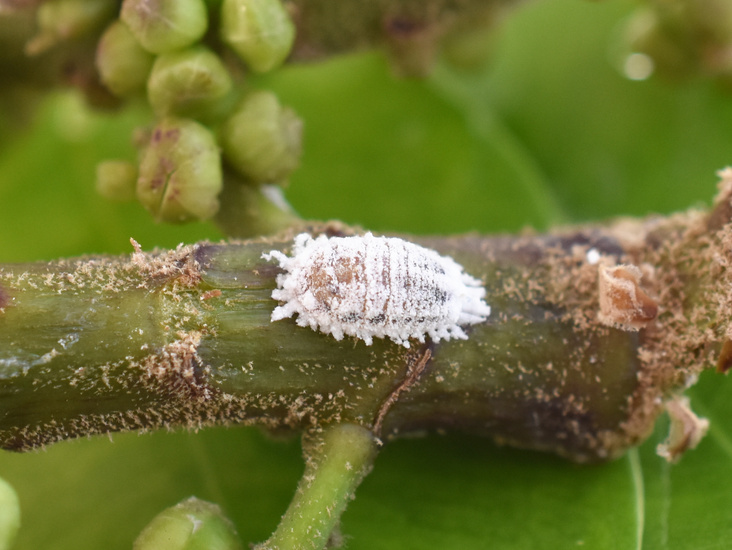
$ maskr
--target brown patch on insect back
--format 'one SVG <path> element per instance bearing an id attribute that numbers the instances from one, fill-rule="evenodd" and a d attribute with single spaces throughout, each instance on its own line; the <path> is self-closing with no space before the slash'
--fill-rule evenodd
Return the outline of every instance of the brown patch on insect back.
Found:
<path id="1" fill-rule="evenodd" d="M 362 259 L 358 257 L 345 257 L 336 262 L 332 262 L 322 256 L 315 259 L 306 279 L 310 290 L 320 306 L 327 310 L 337 307 L 333 302 L 338 300 L 341 296 L 343 287 L 362 281 L 363 277 Z"/>
<path id="2" fill-rule="evenodd" d="M 631 265 L 622 265 L 611 267 L 599 265 L 599 319 L 603 324 L 627 330 L 636 331 L 644 327 L 658 315 L 658 305 L 640 288 L 641 272 L 637 266 Z"/>
<path id="3" fill-rule="evenodd" d="M 358 282 L 363 278 L 363 259 L 360 257 L 348 257 L 342 259 L 333 266 L 335 274 L 335 279 L 334 283 L 337 285 L 348 285 L 355 281 Z"/>

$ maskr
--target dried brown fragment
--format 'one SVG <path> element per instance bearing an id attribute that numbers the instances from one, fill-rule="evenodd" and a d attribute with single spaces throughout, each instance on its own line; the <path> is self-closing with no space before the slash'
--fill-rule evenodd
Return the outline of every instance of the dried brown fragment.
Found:
<path id="1" fill-rule="evenodd" d="M 728 340 L 723 343 L 717 362 L 716 369 L 718 373 L 726 374 L 732 366 L 732 341 Z"/>
<path id="2" fill-rule="evenodd" d="M 668 439 L 657 447 L 657 454 L 670 462 L 677 462 L 685 452 L 695 448 L 707 432 L 710 423 L 707 419 L 698 417 L 690 408 L 688 398 L 684 396 L 679 396 L 667 402 L 665 406 L 671 420 L 671 424 Z"/>
<path id="3" fill-rule="evenodd" d="M 658 305 L 640 288 L 641 272 L 637 266 L 626 264 L 610 267 L 603 265 L 599 265 L 599 299 L 600 311 L 598 317 L 603 324 L 629 331 L 636 331 L 644 327 L 658 315 Z"/>

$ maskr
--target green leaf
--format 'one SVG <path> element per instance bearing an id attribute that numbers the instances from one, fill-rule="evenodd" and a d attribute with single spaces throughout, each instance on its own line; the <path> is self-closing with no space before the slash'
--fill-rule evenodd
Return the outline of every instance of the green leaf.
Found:
<path id="1" fill-rule="evenodd" d="M 20 525 L 20 507 L 17 495 L 12 487 L 4 480 L 0 479 L 0 550 L 5 550 L 11 547 L 15 538 Z"/>
<path id="2" fill-rule="evenodd" d="M 667 432 L 666 423 L 661 422 L 653 436 L 640 452 L 640 466 L 644 481 L 645 517 L 644 548 L 682 549 L 724 547 L 732 535 L 732 524 L 729 512 L 732 502 L 729 477 L 732 472 L 732 426 L 729 421 L 732 410 L 729 394 L 732 389 L 728 380 L 722 380 L 720 375 L 709 372 L 689 393 L 696 412 L 710 420 L 710 431 L 697 450 L 687 453 L 678 465 L 669 465 L 654 455 L 654 445 L 664 439 Z"/>
<path id="3" fill-rule="evenodd" d="M 527 225 L 543 228 L 556 221 L 579 221 L 631 214 L 666 213 L 709 201 L 715 191 L 715 171 L 732 162 L 732 98 L 705 81 L 670 84 L 655 80 L 632 82 L 616 71 L 618 26 L 633 6 L 629 2 L 580 3 L 558 0 L 525 7 L 507 20 L 492 65 L 479 74 L 461 77 L 443 67 L 428 81 L 397 80 L 377 53 L 343 58 L 319 65 L 296 67 L 254 79 L 257 87 L 270 87 L 307 122 L 303 167 L 294 174 L 287 196 L 304 217 L 338 218 L 376 230 L 433 233 L 468 231 L 516 231 Z M 677 465 L 669 465 L 655 455 L 655 446 L 666 436 L 664 420 L 646 444 L 613 463 L 581 467 L 548 455 L 496 447 L 490 441 L 457 433 L 387 444 L 342 520 L 350 550 L 499 548 L 691 550 L 723 547 L 732 536 L 732 398 L 732 382 L 708 371 L 691 393 L 693 409 L 712 420 L 709 436 Z M 235 523 L 243 541 L 260 541 L 271 533 L 289 502 L 303 468 L 297 440 L 275 441 L 247 428 L 219 428 L 190 433 L 125 434 L 61 443 L 28 455 L 0 453 L 0 472 L 18 492 L 24 517 L 15 549 L 129 549 L 136 536 L 158 512 L 191 495 L 217 503 Z M 70 95 L 59 95 L 44 104 L 31 130 L 18 132 L 0 153 L 0 236 L 0 262 L 32 260 L 88 253 L 130 253 L 130 236 L 147 248 L 221 236 L 209 224 L 175 227 L 154 224 L 140 206 L 106 203 L 94 193 L 94 164 L 103 158 L 134 158 L 129 136 L 133 126 L 147 121 L 141 109 L 105 116 L 87 114 Z"/>

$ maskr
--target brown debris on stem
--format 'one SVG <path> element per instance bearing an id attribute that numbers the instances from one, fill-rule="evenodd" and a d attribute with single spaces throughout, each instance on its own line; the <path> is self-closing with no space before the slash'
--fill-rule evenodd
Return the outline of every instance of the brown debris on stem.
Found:
<path id="1" fill-rule="evenodd" d="M 150 279 L 159 283 L 175 280 L 181 286 L 192 288 L 198 285 L 201 279 L 201 267 L 195 258 L 196 245 L 185 245 L 181 244 L 173 250 L 165 251 L 161 253 L 143 253 L 139 243 L 131 237 L 130 241 L 134 249 L 131 259 L 132 263 L 145 275 Z"/>
<path id="2" fill-rule="evenodd" d="M 192 332 L 190 333 L 180 333 L 178 339 L 167 345 L 156 354 L 150 356 L 141 363 L 144 370 L 143 379 L 151 382 L 153 387 L 159 386 L 164 389 L 166 395 L 174 395 L 182 399 L 209 399 L 214 392 L 212 388 L 206 384 L 205 368 L 202 364 L 197 352 L 202 336 L 200 332 Z"/>

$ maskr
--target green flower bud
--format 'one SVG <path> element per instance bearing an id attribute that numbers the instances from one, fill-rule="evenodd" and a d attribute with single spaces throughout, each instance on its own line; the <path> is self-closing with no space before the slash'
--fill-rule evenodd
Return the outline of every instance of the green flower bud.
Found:
<path id="1" fill-rule="evenodd" d="M 148 100 L 158 116 L 176 115 L 197 118 L 205 115 L 215 109 L 232 88 L 232 80 L 220 59 L 213 52 L 201 46 L 161 55 L 155 61 L 148 83 Z"/>
<path id="2" fill-rule="evenodd" d="M 153 215 L 159 221 L 179 223 L 196 219 L 201 220 L 209 218 L 217 212 L 219 205 L 217 197 L 222 187 L 222 176 L 220 155 L 214 137 L 208 129 L 192 120 L 169 118 L 160 122 L 153 130 L 142 158 L 137 185 L 137 198 Z"/>
<path id="3" fill-rule="evenodd" d="M 187 47 L 198 41 L 205 33 L 208 23 L 207 13 L 204 0 L 124 0 L 120 17 L 129 27 L 132 32 L 143 47 L 153 53 L 160 54 Z"/>
<path id="4" fill-rule="evenodd" d="M 31 55 L 36 55 L 41 53 L 61 42 L 88 34 L 103 26 L 106 22 L 114 17 L 116 5 L 112 0 L 50 0 L 40 5 L 36 13 L 38 34 L 26 44 L 26 54 Z"/>
<path id="5" fill-rule="evenodd" d="M 5 481 L 0 478 L 0 550 L 9 550 L 12 546 L 14 540 L 20 525 L 20 507 L 18 498 L 13 488 Z"/>
<path id="6" fill-rule="evenodd" d="M 266 72 L 279 67 L 290 53 L 295 38 L 295 26 L 280 0 L 224 0 L 221 12 L 221 37 L 241 58 L 255 72 Z"/>
<path id="7" fill-rule="evenodd" d="M 115 21 L 107 29 L 101 37 L 98 44 L 96 55 L 96 64 L 102 82 L 111 92 L 120 97 L 124 97 L 143 90 L 154 61 L 154 56 L 141 47 L 127 26 L 120 21 Z"/>
<path id="8" fill-rule="evenodd" d="M 136 193 L 136 183 L 138 175 L 137 167 L 133 164 L 129 162 L 120 160 L 108 160 L 97 163 L 96 172 L 96 188 L 98 193 L 106 199 L 123 202 L 135 199 Z"/>
<path id="9" fill-rule="evenodd" d="M 243 550 L 243 546 L 240 541 L 233 525 L 224 515 L 220 508 L 213 504 L 192 497 L 158 514 L 137 538 L 133 546 L 133 550 Z"/>
<path id="10" fill-rule="evenodd" d="M 287 179 L 292 171 L 298 166 L 302 147 L 302 122 L 292 109 L 281 106 L 275 95 L 265 91 L 258 91 L 245 97 L 231 116 L 222 126 L 220 137 L 225 158 L 238 172 L 256 182 L 281 182 Z"/>

